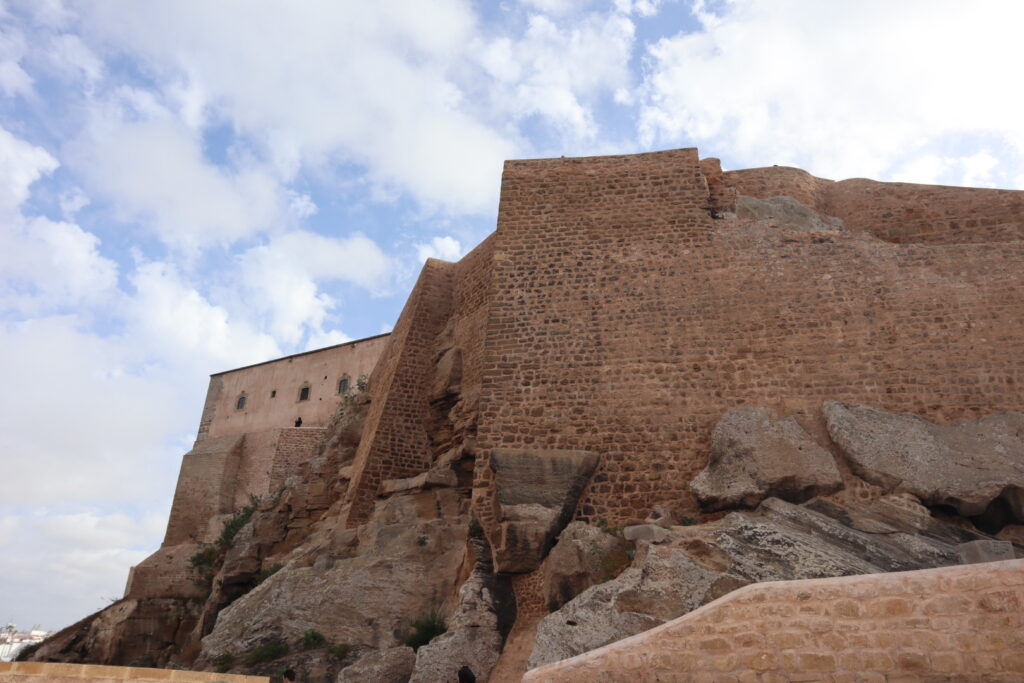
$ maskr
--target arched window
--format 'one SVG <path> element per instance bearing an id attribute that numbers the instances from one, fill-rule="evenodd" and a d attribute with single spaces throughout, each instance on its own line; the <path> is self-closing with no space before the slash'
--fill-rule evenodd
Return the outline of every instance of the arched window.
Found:
<path id="1" fill-rule="evenodd" d="M 236 401 L 236 410 L 240 411 L 245 409 L 247 398 L 246 394 L 242 392 L 238 397 Z"/>
<path id="2" fill-rule="evenodd" d="M 338 393 L 343 395 L 348 393 L 350 388 L 350 381 L 348 377 L 344 377 L 339 380 L 338 387 Z"/>
<path id="3" fill-rule="evenodd" d="M 307 385 L 300 388 L 298 400 L 301 401 L 305 401 L 309 400 L 310 396 L 310 387 Z"/>

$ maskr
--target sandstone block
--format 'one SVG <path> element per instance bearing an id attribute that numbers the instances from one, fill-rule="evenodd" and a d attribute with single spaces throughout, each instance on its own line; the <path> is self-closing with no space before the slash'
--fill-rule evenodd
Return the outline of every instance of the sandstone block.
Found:
<path id="1" fill-rule="evenodd" d="M 961 564 L 971 564 L 1015 559 L 1013 546 L 1010 542 L 994 540 L 977 540 L 958 545 L 957 549 Z"/>
<path id="2" fill-rule="evenodd" d="M 794 502 L 801 502 L 815 496 L 833 492 L 841 487 L 841 476 L 832 456 L 815 442 L 792 417 L 776 418 L 768 409 L 752 406 L 745 406 L 728 411 L 717 424 L 713 432 L 708 467 L 690 483 L 691 489 L 705 509 L 716 510 L 737 507 L 754 507 L 765 498 L 774 496 Z"/>
<path id="3" fill-rule="evenodd" d="M 644 524 L 640 525 L 627 526 L 623 530 L 623 537 L 628 541 L 645 541 L 655 543 L 660 543 L 670 536 L 670 531 L 663 527 L 652 524 Z"/>
<path id="4" fill-rule="evenodd" d="M 491 539 L 495 571 L 511 573 L 529 572 L 538 568 L 560 531 L 570 520 L 578 500 L 598 462 L 598 455 L 589 451 L 551 450 L 494 449 L 489 463 L 494 472 L 497 502 L 499 507 L 498 539 Z"/>
<path id="5" fill-rule="evenodd" d="M 556 544 L 548 555 L 542 566 L 545 601 L 549 610 L 554 611 L 589 587 L 611 579 L 629 564 L 628 545 L 621 539 L 583 522 L 571 522 L 561 533 Z"/>

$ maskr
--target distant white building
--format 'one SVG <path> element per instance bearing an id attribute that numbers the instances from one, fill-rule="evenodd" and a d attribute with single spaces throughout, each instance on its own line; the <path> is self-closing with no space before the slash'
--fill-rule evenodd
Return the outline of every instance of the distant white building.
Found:
<path id="1" fill-rule="evenodd" d="M 0 661 L 12 661 L 24 647 L 40 642 L 48 636 L 50 632 L 34 628 L 27 632 L 19 632 L 14 624 L 7 624 L 0 633 Z"/>

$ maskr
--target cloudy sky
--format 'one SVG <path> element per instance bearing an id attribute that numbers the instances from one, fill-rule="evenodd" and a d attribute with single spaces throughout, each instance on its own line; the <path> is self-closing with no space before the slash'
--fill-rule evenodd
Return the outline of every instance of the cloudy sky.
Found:
<path id="1" fill-rule="evenodd" d="M 0 513 L 0 620 L 59 629 L 121 595 L 128 568 L 158 547 L 181 458 L 194 438 L 208 373 L 389 330 L 425 257 L 457 259 L 494 229 L 502 160 L 509 158 L 617 153 L 692 146 L 734 168 L 789 163 L 823 176 L 1024 188 L 1024 89 L 1018 87 L 1024 4 L 1016 0 L 734 0 L 430 0 L 214 0 L 0 0 Z"/>

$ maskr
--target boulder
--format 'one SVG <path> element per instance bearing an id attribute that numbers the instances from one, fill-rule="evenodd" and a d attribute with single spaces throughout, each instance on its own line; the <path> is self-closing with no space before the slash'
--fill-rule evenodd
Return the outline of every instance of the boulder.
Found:
<path id="1" fill-rule="evenodd" d="M 660 543 L 670 536 L 670 531 L 665 527 L 653 524 L 641 524 L 639 525 L 626 526 L 623 530 L 623 536 L 625 540 L 633 542 L 644 541 L 654 543 Z"/>
<path id="2" fill-rule="evenodd" d="M 844 506 L 822 498 L 798 506 L 775 498 L 766 499 L 755 511 L 735 511 L 716 521 L 688 527 L 672 527 L 670 537 L 660 544 L 641 544 L 632 565 L 613 580 L 590 587 L 540 621 L 528 667 L 533 668 L 582 653 L 664 623 L 750 582 L 803 579 L 918 569 L 959 564 L 958 545 L 988 537 L 922 514 L 903 499 L 887 497 L 870 502 Z"/>
<path id="3" fill-rule="evenodd" d="M 548 610 L 553 611 L 591 586 L 610 580 L 630 563 L 629 545 L 620 538 L 607 533 L 596 527 L 577 521 L 569 524 L 561 533 L 557 542 L 545 560 L 542 569 L 544 595 Z"/>
<path id="4" fill-rule="evenodd" d="M 845 223 L 839 218 L 820 214 L 791 197 L 781 196 L 760 199 L 742 195 L 737 197 L 735 204 L 735 213 L 737 218 L 771 221 L 786 229 L 806 231 L 842 231 Z"/>
<path id="5" fill-rule="evenodd" d="M 980 516 L 997 503 L 1014 521 L 1024 521 L 1024 413 L 1003 413 L 949 425 L 939 425 L 914 415 L 892 413 L 872 407 L 829 401 L 822 405 L 829 433 L 832 439 L 848 459 L 854 472 L 864 479 L 889 491 L 908 491 L 928 505 L 950 506 L 965 516 Z"/>
<path id="6" fill-rule="evenodd" d="M 491 541 L 495 571 L 506 573 L 527 573 L 538 568 L 559 533 L 571 519 L 579 498 L 598 462 L 598 455 L 589 451 L 500 449 L 492 451 L 490 462 L 494 477 L 498 517 Z"/>
<path id="7" fill-rule="evenodd" d="M 704 509 L 715 510 L 739 507 L 754 507 L 767 497 L 777 497 L 793 502 L 801 502 L 813 497 L 834 492 L 842 486 L 841 475 L 831 454 L 816 443 L 792 417 L 778 418 L 765 408 L 748 406 L 730 410 L 720 420 L 713 431 L 708 465 L 689 485 Z"/>
<path id="8" fill-rule="evenodd" d="M 400 646 L 378 650 L 373 650 L 362 656 L 353 664 L 343 669 L 337 676 L 336 683 L 365 683 L 371 680 L 375 683 L 408 683 L 416 660 L 416 655 L 411 647 Z"/>

